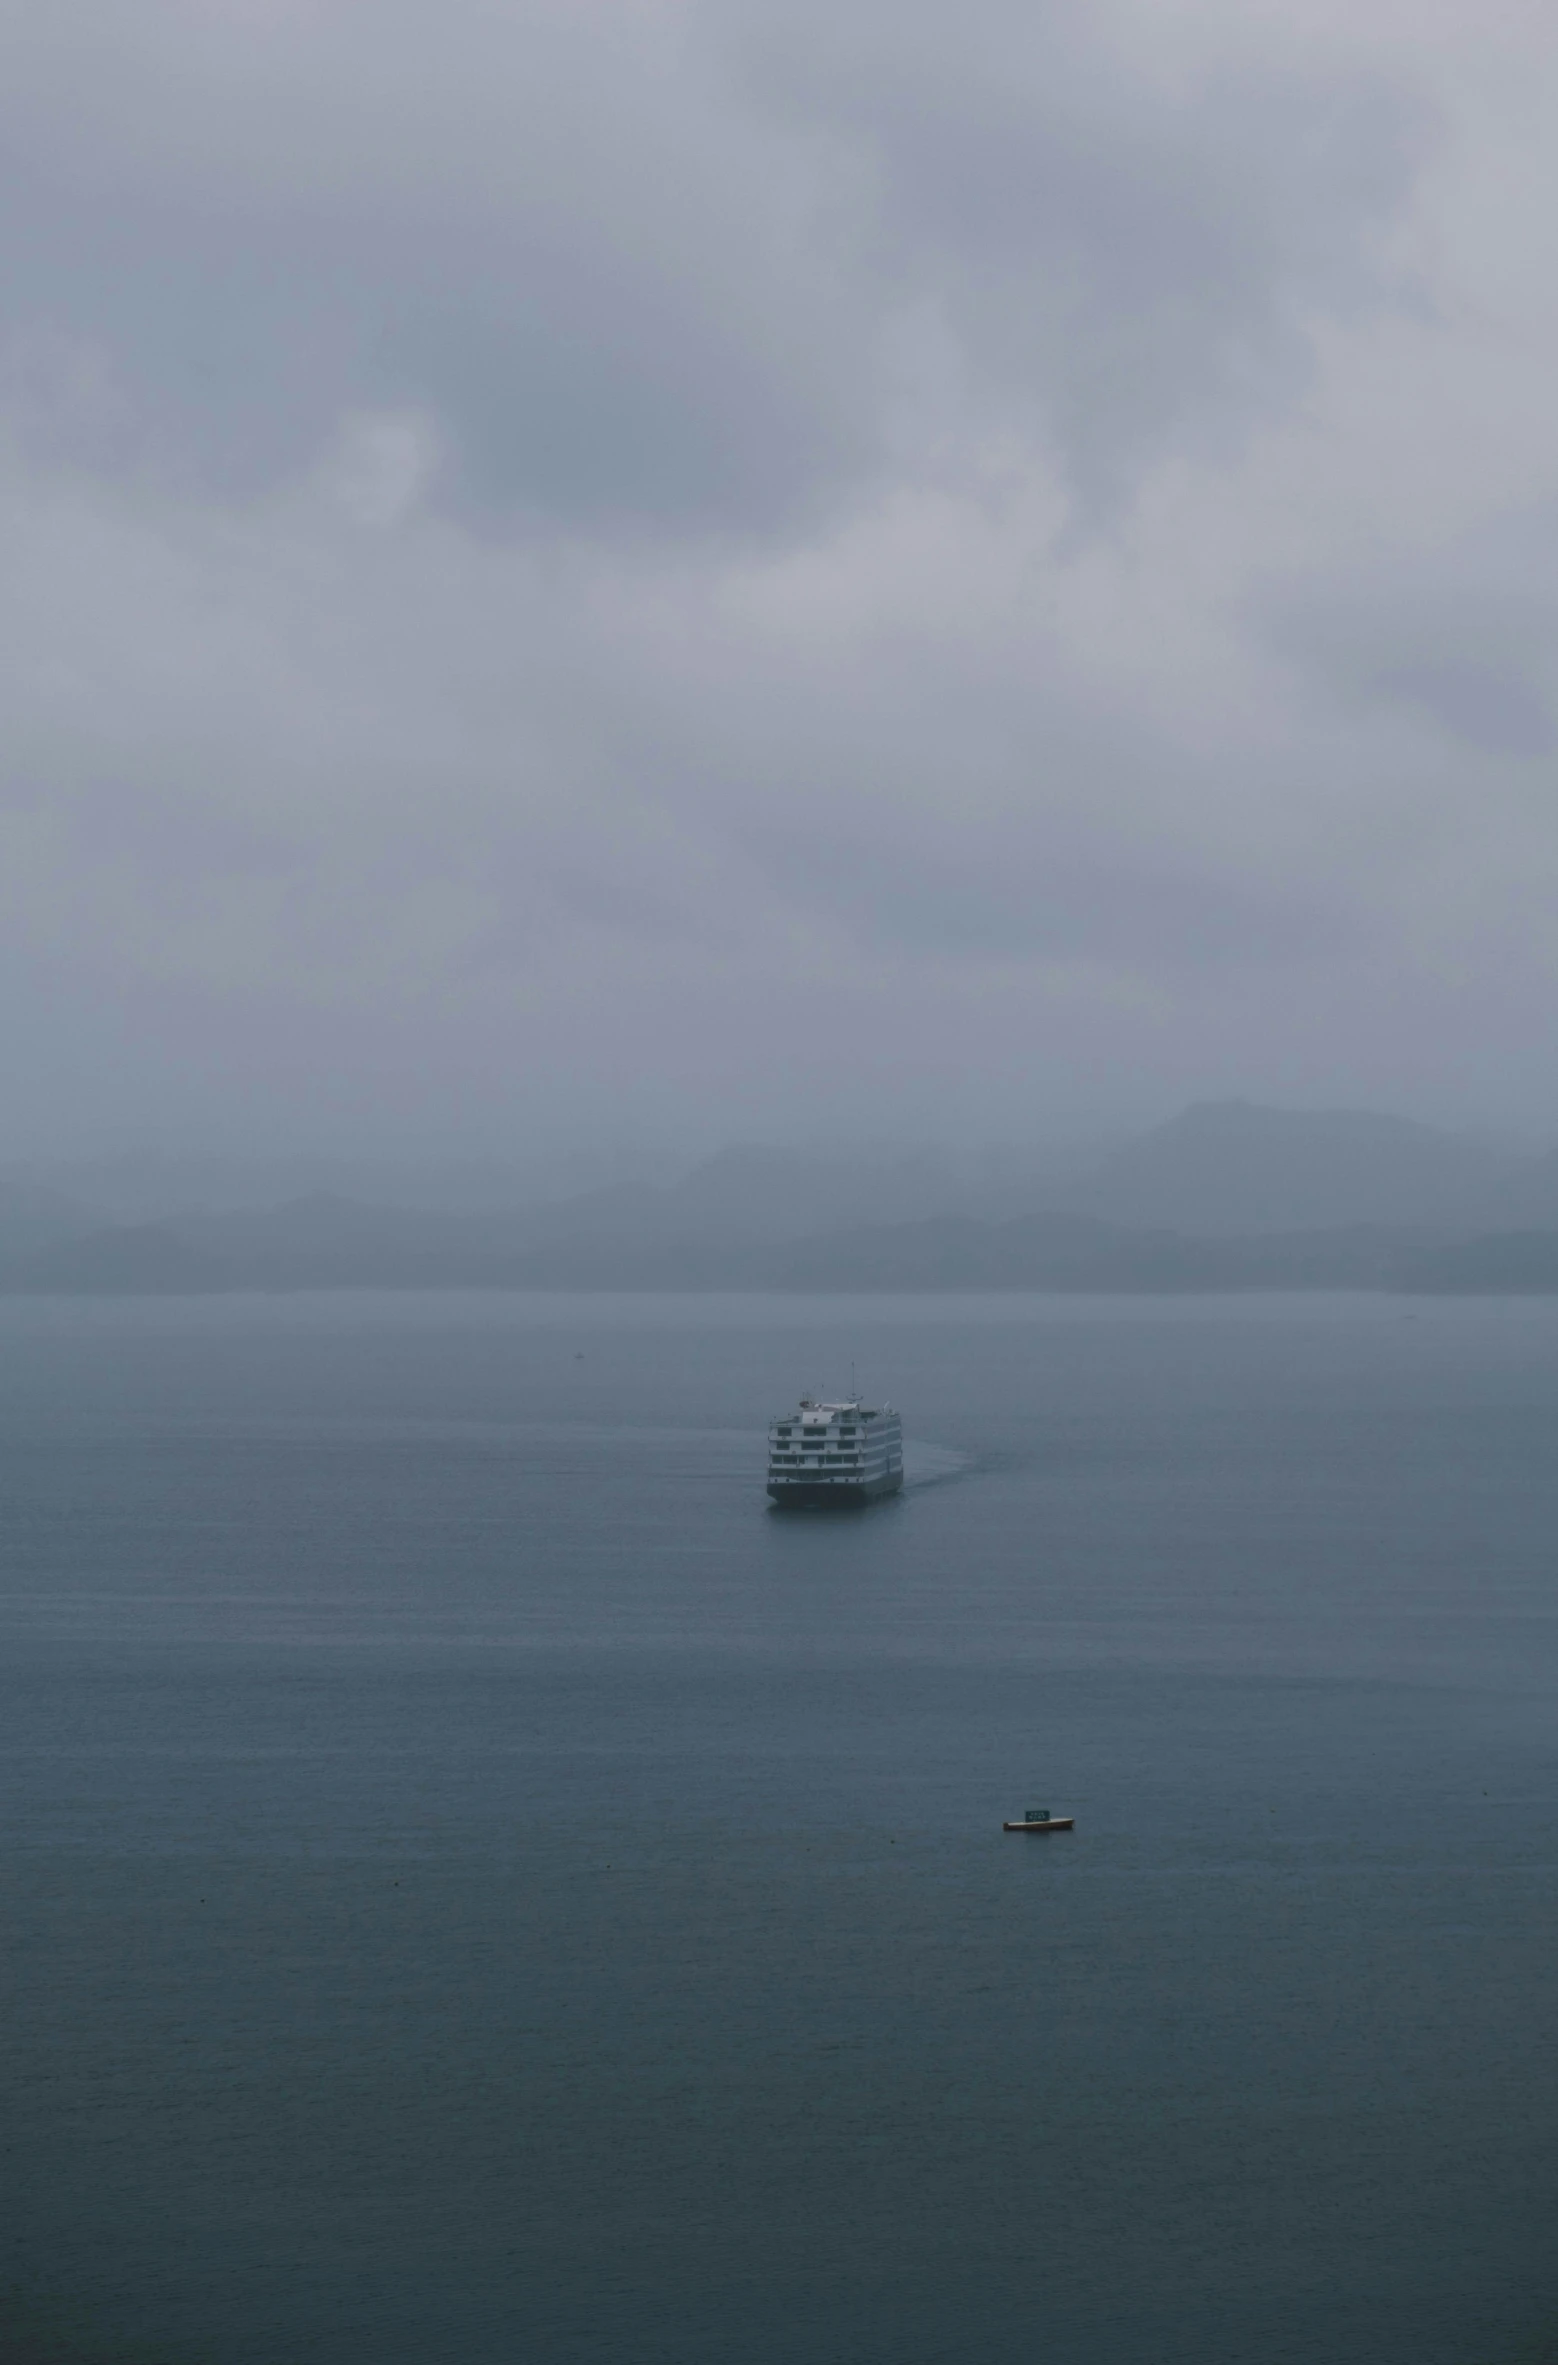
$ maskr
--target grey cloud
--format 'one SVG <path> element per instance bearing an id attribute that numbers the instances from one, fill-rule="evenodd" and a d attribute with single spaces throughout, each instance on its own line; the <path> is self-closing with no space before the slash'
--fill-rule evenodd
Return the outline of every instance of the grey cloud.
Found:
<path id="1" fill-rule="evenodd" d="M 1 102 L 0 251 L 11 386 L 32 400 L 35 443 L 110 471 L 145 469 L 242 498 L 308 466 L 345 411 L 425 405 L 448 441 L 445 489 L 466 518 L 772 523 L 860 464 L 869 439 L 870 370 L 837 289 L 781 239 L 760 154 L 733 154 L 729 129 L 620 16 L 608 41 L 587 12 L 540 8 L 505 20 L 404 6 L 333 12 L 330 42 L 302 23 L 262 40 L 234 25 L 229 44 L 254 51 L 247 81 L 206 41 L 175 62 L 153 48 L 119 58 L 119 89 L 89 109 L 73 108 L 46 31 L 10 29 L 54 100 L 47 114 L 19 71 Z"/>
<path id="2" fill-rule="evenodd" d="M 1364 685 L 1372 696 L 1417 708 L 1445 730 L 1482 752 L 1500 756 L 1535 757 L 1549 754 L 1554 742 L 1553 718 L 1544 698 L 1514 671 L 1493 665 L 1479 665 L 1447 652 L 1434 659 L 1379 667 Z"/>
<path id="3" fill-rule="evenodd" d="M 1107 26 L 1067 8 L 991 0 L 957 13 L 938 6 L 611 12 L 538 6 L 506 16 L 390 4 L 213 24 L 192 6 L 164 14 L 185 42 L 114 43 L 107 18 L 78 2 L 0 28 L 0 251 L 11 384 L 30 392 L 42 445 L 112 470 L 151 469 L 241 498 L 305 468 L 352 408 L 425 407 L 444 431 L 444 494 L 467 520 L 790 532 L 902 464 L 903 358 L 930 305 L 952 369 L 995 414 L 1015 403 L 1058 440 L 1084 493 L 1119 487 L 1167 435 L 1222 432 L 1302 379 L 1307 315 L 1381 294 L 1368 238 L 1407 186 L 1416 122 L 1404 99 L 1355 79 L 1210 76 L 1172 94 L 1111 51 Z"/>
<path id="4" fill-rule="evenodd" d="M 1285 655 L 1347 707 L 1388 709 L 1414 716 L 1436 733 L 1486 756 L 1520 761 L 1543 758 L 1553 749 L 1558 705 L 1558 515 L 1545 503 L 1533 510 L 1483 523 L 1407 566 L 1384 559 L 1327 580 L 1269 585 L 1251 601 L 1257 628 Z"/>
<path id="5" fill-rule="evenodd" d="M 1440 228 L 1464 201 L 1464 246 L 1528 333 L 1534 263 L 1487 226 L 1505 158 L 1413 36 L 1307 10 L 866 0 L 831 12 L 808 0 L 218 0 L 0 2 L 0 923 L 16 1122 L 230 1124 L 235 1136 L 367 1125 L 491 1141 L 529 1126 L 771 1128 L 1043 1109 L 1045 1092 L 1289 1090 L 1331 1100 L 1548 1088 L 1558 847 L 1543 797 L 1557 597 L 1545 348 L 1496 331 L 1481 354 Z M 1508 386 L 1524 389 L 1525 447 L 1469 469 L 1467 418 L 1504 420 Z M 1421 295 L 1385 260 L 1395 234 L 1433 284 Z"/>
<path id="6" fill-rule="evenodd" d="M 932 299 L 982 377 L 1048 426 L 1085 496 L 1116 496 L 1148 455 L 1181 436 L 1216 440 L 1304 384 L 1314 317 L 1407 298 L 1377 257 L 1377 234 L 1397 210 L 1434 133 L 1428 110 L 1405 89 L 1356 72 L 1218 71 L 1166 88 L 1116 46 L 1108 20 L 1053 0 L 981 0 L 956 12 L 924 0 L 840 10 L 813 4 L 741 11 L 752 81 L 806 126 L 827 125 L 872 174 L 874 263 L 890 284 Z"/>
<path id="7" fill-rule="evenodd" d="M 746 829 L 742 839 L 769 878 L 808 908 L 830 910 L 839 925 L 865 942 L 913 956 L 999 964 L 1013 960 L 1105 963 L 1142 981 L 1312 962 L 1350 947 L 1357 934 L 1343 897 L 1309 883 L 1224 875 L 1183 849 L 1099 840 L 1090 845 L 1064 823 L 1003 829 L 1000 860 L 988 859 L 986 831 L 946 829 L 916 843 L 903 832 L 864 834 L 836 827 Z"/>

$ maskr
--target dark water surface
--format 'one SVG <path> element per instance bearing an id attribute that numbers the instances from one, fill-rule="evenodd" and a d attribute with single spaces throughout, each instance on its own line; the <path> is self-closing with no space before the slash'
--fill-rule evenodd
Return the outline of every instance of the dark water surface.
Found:
<path id="1" fill-rule="evenodd" d="M 216 2365 L 834 2365 L 1500 2365 L 1558 2320 L 1558 1307 L 1391 1301 L 341 1299 L 0 1306 L 4 2206 L 0 2269 L 117 2340 Z M 897 1502 L 843 1518 L 770 1515 L 761 1492 L 763 1422 L 804 1388 L 846 1384 L 851 1363 L 904 1410 L 913 1483 Z M 1036 1802 L 1076 1811 L 1071 1839 L 1004 1838 L 1001 1817 Z"/>

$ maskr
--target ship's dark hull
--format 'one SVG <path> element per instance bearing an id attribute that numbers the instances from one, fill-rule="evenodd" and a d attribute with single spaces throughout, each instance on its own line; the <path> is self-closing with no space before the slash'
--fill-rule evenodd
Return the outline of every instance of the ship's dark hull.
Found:
<path id="1" fill-rule="evenodd" d="M 901 1469 L 870 1479 L 818 1480 L 770 1479 L 766 1490 L 777 1509 L 847 1509 L 859 1507 L 899 1492 L 903 1483 Z"/>

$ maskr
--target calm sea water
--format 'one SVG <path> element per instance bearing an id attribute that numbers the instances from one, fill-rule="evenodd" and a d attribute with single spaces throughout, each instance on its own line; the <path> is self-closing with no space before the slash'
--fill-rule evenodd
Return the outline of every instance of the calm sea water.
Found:
<path id="1" fill-rule="evenodd" d="M 212 2365 L 1211 2365 L 1504 2365 L 1558 2326 L 1558 1306 L 1354 1300 L 1182 1301 L 346 1298 L 0 1306 L 4 2273 L 94 2341 Z M 847 1385 L 851 1365 L 904 1410 L 912 1483 L 898 1501 L 849 1517 L 774 1516 L 762 1493 L 763 1423 L 802 1390 Z M 1076 1812 L 1072 1838 L 1005 1838 L 1001 1818 L 1034 1803 Z"/>

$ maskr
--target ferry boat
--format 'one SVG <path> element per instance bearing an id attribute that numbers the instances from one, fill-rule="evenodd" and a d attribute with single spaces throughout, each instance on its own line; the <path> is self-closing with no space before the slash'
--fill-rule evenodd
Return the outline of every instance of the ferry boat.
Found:
<path id="1" fill-rule="evenodd" d="M 868 1408 L 860 1397 L 824 1403 L 805 1396 L 794 1413 L 778 1417 L 770 1426 L 767 1492 L 776 1505 L 785 1507 L 850 1506 L 898 1492 L 903 1482 L 901 1421 L 893 1407 Z"/>

